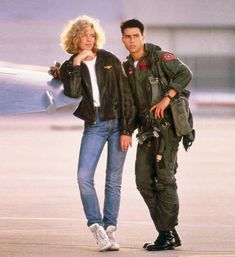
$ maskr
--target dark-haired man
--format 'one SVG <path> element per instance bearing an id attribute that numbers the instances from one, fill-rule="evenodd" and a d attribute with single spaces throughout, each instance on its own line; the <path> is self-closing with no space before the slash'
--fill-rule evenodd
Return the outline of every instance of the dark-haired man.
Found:
<path id="1" fill-rule="evenodd" d="M 149 209 L 151 217 L 159 234 L 157 238 L 154 242 L 144 244 L 145 250 L 154 251 L 172 249 L 177 246 L 181 246 L 181 241 L 175 229 L 178 222 L 179 203 L 175 175 L 177 167 L 177 155 L 179 143 L 183 137 L 176 135 L 171 111 L 170 107 L 170 103 L 178 94 L 182 93 L 192 78 L 192 74 L 188 67 L 171 53 L 163 51 L 159 46 L 144 43 L 144 25 L 138 20 L 132 19 L 121 23 L 122 40 L 126 48 L 130 54 L 124 63 L 124 67 L 130 83 L 132 87 L 132 91 L 137 110 L 137 116 L 136 121 L 138 129 L 138 135 L 139 143 L 137 149 L 135 168 L 137 187 Z"/>

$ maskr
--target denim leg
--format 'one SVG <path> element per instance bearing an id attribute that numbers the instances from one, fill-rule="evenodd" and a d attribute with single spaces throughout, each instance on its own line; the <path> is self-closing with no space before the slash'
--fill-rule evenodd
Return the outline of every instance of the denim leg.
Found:
<path id="1" fill-rule="evenodd" d="M 123 167 L 126 155 L 126 152 L 122 152 L 120 148 L 120 131 L 119 124 L 117 120 L 113 120 L 109 122 L 110 126 L 109 132 L 108 143 L 107 163 L 106 172 L 105 194 L 104 209 L 104 216 L 103 220 L 105 229 L 110 225 L 117 226 L 117 219 L 119 211 L 121 190 L 122 176 Z"/>
<path id="2" fill-rule="evenodd" d="M 88 227 L 93 224 L 96 223 L 103 225 L 103 222 L 97 195 L 94 185 L 94 176 L 98 161 L 102 152 L 105 143 L 107 138 L 107 134 L 104 122 L 98 122 L 94 125 L 87 125 L 86 124 L 81 144 L 80 151 L 78 169 L 78 181 L 82 203 L 87 220 Z"/>

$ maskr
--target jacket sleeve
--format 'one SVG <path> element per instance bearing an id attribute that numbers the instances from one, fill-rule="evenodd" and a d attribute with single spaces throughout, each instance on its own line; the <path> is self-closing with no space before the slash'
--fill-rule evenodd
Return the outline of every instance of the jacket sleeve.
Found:
<path id="1" fill-rule="evenodd" d="M 120 90 L 121 118 L 121 126 L 122 124 L 121 133 L 123 135 L 132 135 L 136 127 L 135 128 L 136 109 L 134 104 L 134 100 L 132 94 L 130 85 L 127 77 L 122 65 L 120 61 L 118 61 L 118 68 L 117 66 L 119 85 Z"/>
<path id="2" fill-rule="evenodd" d="M 64 93 L 65 95 L 73 98 L 77 98 L 81 96 L 81 83 L 80 66 L 73 66 L 72 61 L 68 60 L 70 61 L 65 61 L 62 65 L 60 69 L 60 76 L 62 83 L 63 81 Z"/>
<path id="3" fill-rule="evenodd" d="M 164 72 L 167 76 L 168 82 L 168 87 L 171 88 L 175 89 L 178 93 L 182 92 L 187 85 L 188 85 L 192 78 L 192 73 L 188 66 L 183 63 L 182 61 L 177 58 L 171 53 L 165 52 L 161 52 L 160 61 L 161 68 L 162 68 Z"/>

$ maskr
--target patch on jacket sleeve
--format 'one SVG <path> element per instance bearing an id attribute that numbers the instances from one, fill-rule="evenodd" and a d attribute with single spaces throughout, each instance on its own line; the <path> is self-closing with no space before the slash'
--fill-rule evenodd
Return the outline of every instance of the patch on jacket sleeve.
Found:
<path id="1" fill-rule="evenodd" d="M 172 60 L 176 58 L 175 57 L 174 54 L 167 52 L 166 52 L 162 55 L 162 59 L 167 62 Z"/>

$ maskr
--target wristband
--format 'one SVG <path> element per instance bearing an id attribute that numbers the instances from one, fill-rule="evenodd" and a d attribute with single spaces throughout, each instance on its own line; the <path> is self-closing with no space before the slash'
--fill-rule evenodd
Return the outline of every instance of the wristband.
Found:
<path id="1" fill-rule="evenodd" d="M 164 96 L 170 98 L 168 99 L 173 100 L 173 97 L 170 96 L 169 93 L 165 93 Z"/>

